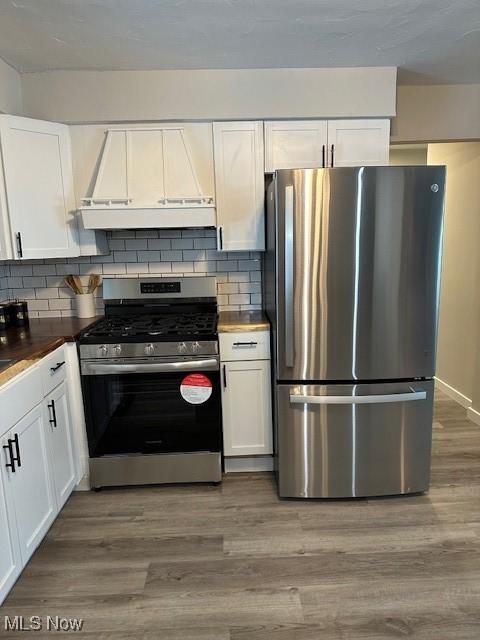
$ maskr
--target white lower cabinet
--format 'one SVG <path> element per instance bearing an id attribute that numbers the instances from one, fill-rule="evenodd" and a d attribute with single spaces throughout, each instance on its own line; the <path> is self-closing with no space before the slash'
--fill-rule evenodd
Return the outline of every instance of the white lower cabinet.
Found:
<path id="1" fill-rule="evenodd" d="M 61 509 L 75 486 L 75 470 L 72 433 L 66 384 L 63 382 L 47 396 L 44 402 L 44 422 L 47 434 L 47 444 L 50 457 L 53 480 L 53 486 L 57 508 Z"/>
<path id="2" fill-rule="evenodd" d="M 270 384 L 270 363 L 267 359 L 259 361 L 246 361 L 228 362 L 223 365 L 223 391 L 222 402 L 224 437 L 224 456 L 242 456 L 265 455 L 272 453 L 272 433 Z"/>
<path id="3" fill-rule="evenodd" d="M 13 585 L 23 566 L 21 559 L 15 520 L 14 509 L 10 499 L 10 492 L 7 491 L 5 475 L 3 471 L 0 474 L 0 605 Z M 2 449 L 2 469 L 7 460 L 5 457 L 6 450 Z"/>
<path id="4" fill-rule="evenodd" d="M 12 446 L 10 451 L 6 450 L 7 455 L 11 456 L 14 467 L 8 469 L 6 480 L 13 499 L 22 562 L 26 563 L 48 530 L 57 512 L 51 481 L 49 453 L 47 449 L 46 435 L 44 425 L 42 407 L 37 406 L 14 426 L 8 436 Z"/>
<path id="5" fill-rule="evenodd" d="M 229 471 L 229 462 L 235 458 L 243 457 L 243 461 L 238 470 L 248 470 L 246 457 L 259 456 L 271 456 L 273 449 L 269 333 L 268 329 L 258 331 L 220 333 L 219 340 L 222 371 L 222 404 L 224 455 L 226 459 L 226 470 Z"/>
<path id="6" fill-rule="evenodd" d="M 47 374 L 49 358 L 61 359 L 64 354 L 62 346 L 51 355 L 0 389 L 0 415 L 7 420 L 1 424 L 0 439 L 0 604 L 4 599 L 21 571 L 40 543 L 73 489 L 76 481 L 75 460 L 67 388 L 68 374 L 60 376 L 59 383 L 51 390 L 52 380 Z"/>

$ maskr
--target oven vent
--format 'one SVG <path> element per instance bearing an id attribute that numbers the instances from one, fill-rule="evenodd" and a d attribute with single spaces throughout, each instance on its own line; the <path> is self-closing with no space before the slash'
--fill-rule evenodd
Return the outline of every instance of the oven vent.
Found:
<path id="1" fill-rule="evenodd" d="M 90 229 L 167 228 L 196 227 L 214 227 L 216 223 L 215 208 L 213 195 L 203 193 L 195 169 L 185 129 L 180 127 L 119 128 L 106 130 L 104 144 L 93 191 L 90 197 L 82 199 L 81 211 L 84 227 Z"/>

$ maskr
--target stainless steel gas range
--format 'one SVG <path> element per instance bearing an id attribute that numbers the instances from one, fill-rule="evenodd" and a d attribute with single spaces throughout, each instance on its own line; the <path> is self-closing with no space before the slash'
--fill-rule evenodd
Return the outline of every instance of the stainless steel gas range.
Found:
<path id="1" fill-rule="evenodd" d="M 184 482 L 219 482 L 221 478 L 221 445 L 222 441 L 220 381 L 217 327 L 216 283 L 213 277 L 167 279 L 163 278 L 103 279 L 105 317 L 80 335 L 80 359 L 90 461 L 90 478 L 92 487 Z"/>

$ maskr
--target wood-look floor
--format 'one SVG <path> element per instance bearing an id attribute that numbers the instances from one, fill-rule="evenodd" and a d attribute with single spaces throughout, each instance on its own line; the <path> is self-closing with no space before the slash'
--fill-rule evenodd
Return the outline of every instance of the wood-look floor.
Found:
<path id="1" fill-rule="evenodd" d="M 270 474 L 229 476 L 220 487 L 192 486 L 114 490 L 73 495 L 14 588 L 0 612 L 0 637 L 18 638 L 21 633 L 3 634 L 3 615 L 83 617 L 85 630 L 71 637 L 96 639 L 229 640 L 372 640 L 409 637 L 421 640 L 478 640 L 480 636 L 480 428 L 467 420 L 464 409 L 440 394 L 436 403 L 431 491 L 423 496 L 355 501 L 279 501 Z M 34 638 L 53 637 L 36 631 Z"/>

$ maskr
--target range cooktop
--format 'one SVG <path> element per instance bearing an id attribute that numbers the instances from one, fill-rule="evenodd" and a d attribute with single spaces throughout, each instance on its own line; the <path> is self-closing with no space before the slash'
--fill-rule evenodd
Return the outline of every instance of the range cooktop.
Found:
<path id="1" fill-rule="evenodd" d="M 106 317 L 95 324 L 82 334 L 81 342 L 105 342 L 114 341 L 131 342 L 175 340 L 184 339 L 212 339 L 216 338 L 217 322 L 217 312 L 192 312 L 178 314 L 172 313 L 149 315 L 130 315 Z"/>

